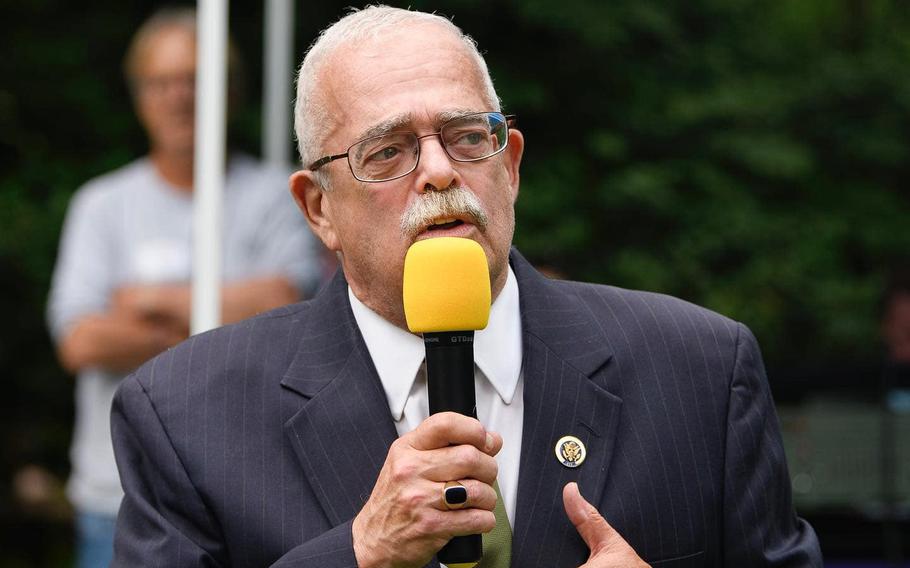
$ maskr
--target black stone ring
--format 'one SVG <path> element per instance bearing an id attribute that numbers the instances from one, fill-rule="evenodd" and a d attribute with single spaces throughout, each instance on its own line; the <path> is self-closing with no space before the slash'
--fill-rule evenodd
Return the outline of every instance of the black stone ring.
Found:
<path id="1" fill-rule="evenodd" d="M 459 482 L 451 481 L 446 483 L 443 492 L 443 503 L 446 508 L 450 510 L 454 510 L 464 508 L 467 502 L 467 488 Z"/>

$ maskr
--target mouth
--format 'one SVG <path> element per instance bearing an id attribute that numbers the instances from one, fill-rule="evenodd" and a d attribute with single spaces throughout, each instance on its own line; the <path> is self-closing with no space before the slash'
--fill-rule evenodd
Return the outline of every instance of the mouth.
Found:
<path id="1" fill-rule="evenodd" d="M 414 240 L 422 240 L 427 238 L 442 237 L 469 237 L 476 228 L 476 224 L 468 217 L 448 217 L 439 217 L 429 221 L 414 236 Z"/>
<path id="2" fill-rule="evenodd" d="M 453 218 L 444 218 L 435 220 L 428 226 L 424 229 L 429 232 L 451 229 L 464 224 L 464 221 Z"/>

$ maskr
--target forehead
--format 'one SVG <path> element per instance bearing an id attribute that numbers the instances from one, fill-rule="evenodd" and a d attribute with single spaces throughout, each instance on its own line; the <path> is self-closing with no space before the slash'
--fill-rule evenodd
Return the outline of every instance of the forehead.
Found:
<path id="1" fill-rule="evenodd" d="M 398 117 L 406 117 L 401 126 L 437 125 L 440 119 L 453 112 L 490 110 L 480 70 L 464 42 L 450 30 L 436 24 L 420 24 L 379 34 L 376 38 L 337 48 L 322 72 L 326 109 L 332 120 L 328 136 L 330 140 L 336 135 L 349 141 L 376 125 Z"/>
<path id="2" fill-rule="evenodd" d="M 144 44 L 139 55 L 139 68 L 141 73 L 151 75 L 178 71 L 190 68 L 195 68 L 196 39 L 194 34 L 183 28 L 173 26 L 163 28 L 152 34 Z"/>

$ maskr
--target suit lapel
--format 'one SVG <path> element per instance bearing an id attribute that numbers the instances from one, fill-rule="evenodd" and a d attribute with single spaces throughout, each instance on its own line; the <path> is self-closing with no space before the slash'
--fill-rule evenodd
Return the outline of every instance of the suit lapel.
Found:
<path id="1" fill-rule="evenodd" d="M 288 395 L 299 409 L 285 425 L 285 432 L 330 523 L 335 526 L 354 518 L 369 497 L 390 446 L 397 436 L 382 386 L 351 312 L 345 282 L 340 270 L 332 282 L 317 299 L 315 312 L 308 320 L 310 324 L 302 332 L 297 354 L 282 381 L 282 385 L 291 391 Z"/>
<path id="2" fill-rule="evenodd" d="M 511 260 L 520 289 L 524 347 L 524 417 L 517 504 L 513 533 L 512 566 L 578 566 L 587 559 L 588 550 L 564 514 L 561 489 L 568 482 L 577 481 L 584 496 L 593 503 L 600 503 L 615 439 L 622 400 L 611 392 L 607 370 L 612 354 L 606 346 L 590 313 L 562 286 L 543 278 L 513 249 Z M 340 272 L 315 301 L 314 312 L 301 326 L 299 350 L 282 381 L 295 408 L 300 407 L 285 426 L 285 432 L 331 525 L 342 524 L 355 516 L 369 496 L 389 448 L 397 436 L 382 386 L 351 312 L 345 282 Z M 556 440 L 565 435 L 575 435 L 587 446 L 587 457 L 581 466 L 570 470 L 557 461 L 555 451 Z"/>
<path id="3" fill-rule="evenodd" d="M 512 265 L 519 283 L 524 341 L 524 413 L 521 456 L 513 542 L 513 566 L 579 566 L 588 558 L 588 549 L 566 516 L 562 501 L 562 488 L 570 481 L 578 482 L 582 495 L 596 505 L 600 502 L 614 445 L 622 399 L 611 393 L 607 371 L 612 355 L 590 313 L 576 297 L 566 294 L 565 284 L 549 281 L 538 275 L 517 252 L 513 250 Z M 586 446 L 586 460 L 576 468 L 568 468 L 557 461 L 555 447 L 558 439 L 566 435 L 576 436 Z"/>

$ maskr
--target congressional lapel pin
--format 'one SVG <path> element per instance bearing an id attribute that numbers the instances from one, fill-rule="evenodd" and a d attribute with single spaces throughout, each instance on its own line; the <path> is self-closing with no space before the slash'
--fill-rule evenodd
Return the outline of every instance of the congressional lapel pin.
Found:
<path id="1" fill-rule="evenodd" d="M 586 448 L 580 439 L 574 436 L 569 435 L 560 438 L 555 447 L 555 453 L 558 461 L 567 468 L 575 468 L 581 465 L 584 461 L 587 455 Z"/>

